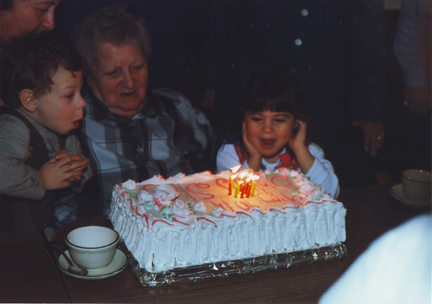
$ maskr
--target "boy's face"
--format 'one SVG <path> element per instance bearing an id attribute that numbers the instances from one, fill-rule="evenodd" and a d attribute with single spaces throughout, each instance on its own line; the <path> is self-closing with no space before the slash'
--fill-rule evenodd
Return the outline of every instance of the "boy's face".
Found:
<path id="1" fill-rule="evenodd" d="M 49 31 L 53 30 L 55 25 L 54 16 L 54 10 L 60 0 L 16 0 L 11 8 L 1 12 L 1 19 L 0 23 L 2 27 L 2 31 L 0 35 L 1 40 L 6 44 L 11 37 L 21 38 L 30 34 L 38 34 L 43 31 Z"/>
<path id="2" fill-rule="evenodd" d="M 288 112 L 280 112 L 265 111 L 261 112 L 250 112 L 245 114 L 243 125 L 247 135 L 247 137 L 252 144 L 260 153 L 265 160 L 271 163 L 276 162 L 281 152 L 288 143 L 292 136 L 296 121 L 294 115 Z"/>
<path id="3" fill-rule="evenodd" d="M 32 117 L 43 126 L 52 131 L 59 134 L 67 134 L 72 130 L 78 128 L 79 122 L 83 117 L 83 109 L 85 106 L 85 102 L 81 95 L 80 91 L 82 86 L 83 78 L 83 72 L 81 71 L 73 73 L 64 69 L 63 67 L 59 67 L 52 79 L 53 83 L 51 87 L 51 92 L 37 98 L 36 99 L 37 107 L 33 116 Z"/>

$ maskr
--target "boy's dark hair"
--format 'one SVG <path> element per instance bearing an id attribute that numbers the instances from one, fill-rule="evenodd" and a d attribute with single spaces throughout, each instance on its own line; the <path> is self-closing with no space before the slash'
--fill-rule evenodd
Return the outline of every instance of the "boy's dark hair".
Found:
<path id="1" fill-rule="evenodd" d="M 53 83 L 52 78 L 60 66 L 71 72 L 77 72 L 83 70 L 84 66 L 82 57 L 71 47 L 47 33 L 43 33 L 36 36 L 29 36 L 13 42 L 2 54 L 0 70 L 1 72 L 1 96 L 5 104 L 18 109 L 21 105 L 19 95 L 23 89 L 31 89 L 37 98 L 51 92 L 51 87 Z"/>

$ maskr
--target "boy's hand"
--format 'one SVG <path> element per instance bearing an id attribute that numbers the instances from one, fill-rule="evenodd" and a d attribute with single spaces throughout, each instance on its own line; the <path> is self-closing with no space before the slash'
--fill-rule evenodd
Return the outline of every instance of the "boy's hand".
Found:
<path id="1" fill-rule="evenodd" d="M 249 141 L 245 127 L 245 125 L 243 122 L 243 128 L 242 132 L 243 138 L 243 142 L 246 150 L 249 156 L 249 158 L 247 161 L 249 168 L 253 169 L 255 171 L 259 171 L 262 163 L 262 156 L 260 153 L 250 141 Z"/>
<path id="2" fill-rule="evenodd" d="M 44 164 L 39 171 L 45 186 L 46 190 L 53 190 L 68 187 L 71 185 L 70 179 L 72 179 L 76 176 L 81 176 L 83 172 L 79 169 L 83 165 L 79 162 L 71 162 L 70 158 L 66 157 L 58 160 L 54 157 Z"/>
<path id="3" fill-rule="evenodd" d="M 42 177 L 46 190 L 52 190 L 59 189 L 71 186 L 72 182 L 80 180 L 84 170 L 87 166 L 87 161 L 82 159 L 79 155 L 75 155 L 71 156 L 64 150 L 60 150 L 56 156 L 43 165 L 39 171 Z"/>
<path id="4" fill-rule="evenodd" d="M 87 161 L 82 159 L 80 155 L 75 155 L 69 156 L 68 152 L 65 150 L 60 150 L 55 157 L 58 160 L 68 157 L 70 158 L 70 162 L 66 163 L 65 166 L 72 166 L 72 164 L 76 162 L 80 162 L 81 163 L 81 167 L 79 167 L 71 171 L 75 171 L 77 174 L 72 178 L 67 180 L 71 182 L 72 182 L 81 180 L 81 176 L 83 173 L 82 171 L 86 168 L 88 164 Z"/>

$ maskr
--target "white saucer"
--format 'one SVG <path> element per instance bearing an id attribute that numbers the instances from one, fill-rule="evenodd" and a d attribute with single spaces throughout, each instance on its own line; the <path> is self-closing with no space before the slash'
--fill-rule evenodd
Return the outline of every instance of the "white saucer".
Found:
<path id="1" fill-rule="evenodd" d="M 431 205 L 431 200 L 417 200 L 409 198 L 406 197 L 403 191 L 402 186 L 401 184 L 398 184 L 392 187 L 390 192 L 393 197 L 403 203 L 411 207 L 421 208 L 430 207 Z"/>
<path id="2" fill-rule="evenodd" d="M 128 260 L 126 256 L 122 250 L 116 248 L 116 252 L 113 259 L 111 263 L 106 266 L 102 268 L 96 269 L 88 269 L 88 274 L 84 276 L 84 275 L 73 274 L 67 271 L 69 264 L 62 254 L 58 259 L 58 265 L 60 270 L 65 274 L 78 279 L 89 280 L 98 280 L 108 278 L 114 276 L 118 274 L 125 269 Z M 70 258 L 70 255 L 67 249 L 64 253 Z"/>

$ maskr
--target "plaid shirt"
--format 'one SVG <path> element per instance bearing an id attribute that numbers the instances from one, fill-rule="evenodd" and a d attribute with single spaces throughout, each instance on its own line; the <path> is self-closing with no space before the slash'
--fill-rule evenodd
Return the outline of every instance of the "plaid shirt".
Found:
<path id="1" fill-rule="evenodd" d="M 147 93 L 147 102 L 145 107 L 131 119 L 111 113 L 92 93 L 89 87 L 84 87 L 83 94 L 86 104 L 80 137 L 84 154 L 89 158 L 91 167 L 93 171 L 93 178 L 88 181 L 82 193 L 84 203 L 81 208 L 88 211 L 81 212 L 81 217 L 102 214 L 109 212 L 113 187 L 117 184 L 130 179 L 140 182 L 159 174 L 166 178 L 181 172 L 189 174 L 201 169 L 200 165 L 204 151 L 210 144 L 210 137 L 212 132 L 209 122 L 203 113 L 193 108 L 186 98 L 174 90 L 162 89 L 154 90 Z"/>

